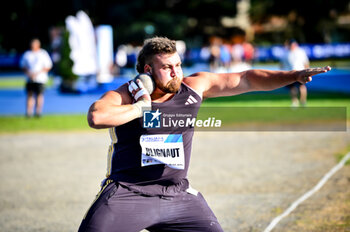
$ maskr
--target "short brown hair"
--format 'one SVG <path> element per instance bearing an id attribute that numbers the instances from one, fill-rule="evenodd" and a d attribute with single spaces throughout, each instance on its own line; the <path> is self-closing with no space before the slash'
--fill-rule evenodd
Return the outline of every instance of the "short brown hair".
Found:
<path id="1" fill-rule="evenodd" d="M 152 59 L 154 55 L 159 54 L 172 54 L 176 52 L 176 42 L 165 37 L 155 37 L 145 40 L 144 43 L 143 47 L 141 50 L 138 55 L 136 68 L 139 73 L 143 73 L 144 71 L 144 66 Z"/>

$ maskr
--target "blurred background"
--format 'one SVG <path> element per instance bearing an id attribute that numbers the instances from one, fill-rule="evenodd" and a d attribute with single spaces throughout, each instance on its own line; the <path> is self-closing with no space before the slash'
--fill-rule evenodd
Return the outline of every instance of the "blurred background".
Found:
<path id="1" fill-rule="evenodd" d="M 155 36 L 165 36 L 177 41 L 178 50 L 183 60 L 184 75 L 188 75 L 196 71 L 236 72 L 254 68 L 281 69 L 281 62 L 287 51 L 285 44 L 287 40 L 294 39 L 307 54 L 311 67 L 329 65 L 333 66 L 333 71 L 311 83 L 307 89 L 311 91 L 324 91 L 350 94 L 350 2 L 346 0 L 311 0 L 305 5 L 305 1 L 297 0 L 287 3 L 275 0 L 224 0 L 220 1 L 210 0 L 167 0 L 163 1 L 147 0 L 126 1 L 122 0 L 99 1 L 93 0 L 54 0 L 50 1 L 38 0 L 14 0 L 1 7 L 0 12 L 1 23 L 0 38 L 0 100 L 1 109 L 0 115 L 10 115 L 23 114 L 25 76 L 19 65 L 23 53 L 29 49 L 29 44 L 32 38 L 40 39 L 42 47 L 48 52 L 53 62 L 53 67 L 50 71 L 50 79 L 45 93 L 50 104 L 45 104 L 44 113 L 79 113 L 86 112 L 88 105 L 105 91 L 115 88 L 136 75 L 135 68 L 137 54 L 145 39 Z M 59 103 L 64 98 L 71 104 Z M 58 105 L 64 105 L 66 109 L 61 109 Z"/>
<path id="2" fill-rule="evenodd" d="M 350 121 L 350 0 L 162 0 L 10 0 L 0 6 L 0 179 L 0 231 L 22 232 L 41 231 L 76 231 L 84 214 L 99 190 L 100 181 L 105 177 L 106 155 L 110 140 L 107 130 L 93 130 L 87 125 L 86 114 L 91 104 L 109 90 L 115 89 L 136 75 L 135 65 L 138 52 L 145 39 L 155 36 L 165 36 L 177 41 L 177 49 L 182 58 L 184 76 L 200 71 L 223 72 L 237 72 L 250 69 L 286 69 L 284 62 L 289 53 L 288 41 L 296 41 L 307 58 L 309 67 L 332 66 L 332 71 L 316 76 L 307 86 L 307 103 L 298 108 L 292 105 L 290 89 L 284 87 L 273 91 L 249 93 L 231 97 L 206 99 L 202 105 L 200 113 L 206 119 L 216 113 L 215 118 L 226 120 L 237 128 L 238 133 L 196 132 L 194 150 L 191 163 L 193 171 L 188 174 L 195 188 L 203 192 L 226 231 L 260 231 L 292 202 L 308 190 L 350 150 L 350 135 L 347 127 Z M 350 231 L 350 170 L 348 165 L 317 197 L 312 199 L 282 225 L 278 231 Z M 38 38 L 53 64 L 48 81 L 45 85 L 43 113 L 41 117 L 26 117 L 26 76 L 20 65 L 24 53 L 30 49 L 30 43 L 33 38 Z M 285 127 L 281 122 L 284 117 L 289 127 Z M 297 117 L 297 112 L 307 114 Z M 308 133 L 294 133 L 300 130 Z M 314 121 L 318 127 L 312 127 Z"/>

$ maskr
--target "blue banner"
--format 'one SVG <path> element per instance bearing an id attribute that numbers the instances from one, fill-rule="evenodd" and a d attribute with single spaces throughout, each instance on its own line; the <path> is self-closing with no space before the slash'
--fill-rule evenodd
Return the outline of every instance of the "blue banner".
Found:
<path id="1" fill-rule="evenodd" d="M 350 58 L 350 43 L 338 43 L 336 44 L 301 44 L 300 47 L 304 49 L 310 60 L 320 59 L 335 58 Z M 255 57 L 257 61 L 262 61 L 273 60 L 278 61 L 283 57 L 286 52 L 286 48 L 282 45 L 278 45 L 274 46 L 259 46 L 255 47 Z"/>

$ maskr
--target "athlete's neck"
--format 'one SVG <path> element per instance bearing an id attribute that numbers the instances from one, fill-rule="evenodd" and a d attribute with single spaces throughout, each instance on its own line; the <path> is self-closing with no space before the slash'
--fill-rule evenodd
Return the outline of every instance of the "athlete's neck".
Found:
<path id="1" fill-rule="evenodd" d="M 157 88 L 151 95 L 152 102 L 160 103 L 165 102 L 171 99 L 175 94 L 176 93 L 166 93 Z"/>

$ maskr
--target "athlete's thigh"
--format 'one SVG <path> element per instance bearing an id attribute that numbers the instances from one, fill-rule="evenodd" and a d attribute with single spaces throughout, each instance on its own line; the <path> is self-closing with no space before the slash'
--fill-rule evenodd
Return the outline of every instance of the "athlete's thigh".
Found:
<path id="1" fill-rule="evenodd" d="M 189 232 L 199 231 L 204 232 L 221 232 L 223 231 L 217 219 L 205 200 L 201 193 L 195 195 L 184 192 L 182 195 L 177 196 L 172 200 L 166 201 L 162 201 L 162 206 L 164 218 L 162 222 L 148 229 L 152 232 L 180 231 Z"/>
<path id="2" fill-rule="evenodd" d="M 104 186 L 97 195 L 96 198 L 86 213 L 81 223 L 79 230 L 79 232 L 96 231 L 104 231 L 104 227 L 99 227 L 94 225 L 103 224 L 103 220 L 97 220 L 102 216 L 100 215 L 105 215 L 107 219 L 108 215 L 108 210 L 106 206 L 108 201 L 109 196 L 113 194 L 117 189 L 117 185 L 115 183 L 111 183 Z"/>
<path id="3" fill-rule="evenodd" d="M 150 198 L 138 195 L 119 185 L 112 183 L 113 186 L 108 186 L 100 195 L 89 210 L 80 227 L 79 232 L 134 232 L 139 231 L 149 226 L 152 220 L 156 220 L 158 216 L 157 203 L 158 197 Z"/>

